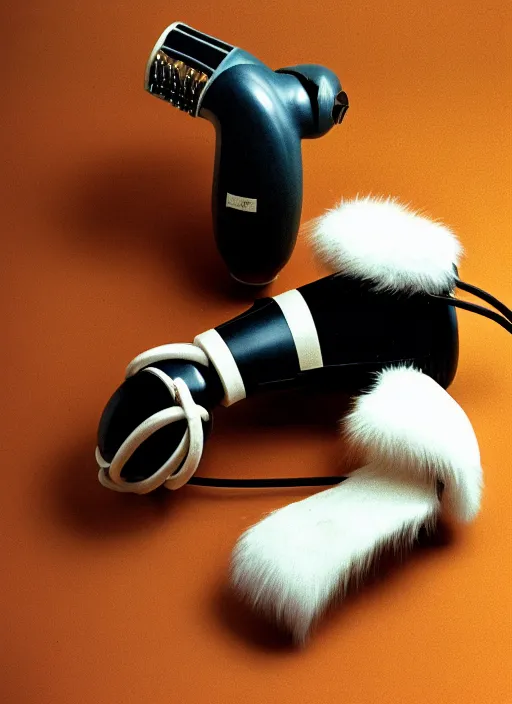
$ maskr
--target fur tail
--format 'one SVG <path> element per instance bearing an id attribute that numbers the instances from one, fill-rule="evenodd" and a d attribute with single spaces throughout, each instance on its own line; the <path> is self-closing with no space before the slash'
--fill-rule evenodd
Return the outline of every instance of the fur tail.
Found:
<path id="1" fill-rule="evenodd" d="M 344 591 L 349 581 L 363 577 L 376 553 L 385 546 L 410 545 L 416 538 L 421 527 L 434 524 L 441 510 L 441 503 L 438 497 L 438 483 L 443 484 L 442 503 L 455 519 L 470 520 L 478 513 L 481 488 L 481 471 L 478 447 L 471 424 L 458 404 L 435 381 L 413 369 L 397 368 L 382 372 L 372 390 L 358 399 L 347 421 L 347 434 L 352 443 L 362 451 L 366 464 L 338 486 L 287 506 L 272 513 L 241 536 L 233 552 L 232 577 L 236 590 L 255 607 L 266 612 L 289 629 L 297 641 L 304 642 L 312 625 L 336 593 Z"/>
<path id="2" fill-rule="evenodd" d="M 337 592 L 343 593 L 351 579 L 363 577 L 378 549 L 390 544 L 408 546 L 415 540 L 421 527 L 435 521 L 440 507 L 434 483 L 430 481 L 420 482 L 398 476 L 390 478 L 375 464 L 358 470 L 342 484 L 276 511 L 242 535 L 235 549 L 233 559 L 233 581 L 236 588 L 256 607 L 266 612 L 291 631 L 296 642 L 304 642 L 311 626 Z"/>

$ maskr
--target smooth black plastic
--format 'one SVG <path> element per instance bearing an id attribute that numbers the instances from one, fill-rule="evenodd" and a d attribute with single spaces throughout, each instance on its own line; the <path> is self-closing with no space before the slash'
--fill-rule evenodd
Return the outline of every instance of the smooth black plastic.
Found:
<path id="1" fill-rule="evenodd" d="M 323 361 L 322 368 L 305 371 L 300 370 L 296 349 L 284 316 L 273 298 L 258 299 L 249 311 L 215 328 L 228 346 L 238 366 L 248 395 L 265 390 L 304 386 L 356 392 L 370 384 L 375 373 L 387 365 L 412 364 L 434 378 L 443 388 L 447 388 L 454 378 L 458 361 L 458 336 L 456 313 L 450 305 L 425 295 L 405 295 L 376 292 L 363 282 L 341 274 L 335 274 L 298 288 L 311 312 L 317 330 Z"/>
<path id="2" fill-rule="evenodd" d="M 456 373 L 459 351 L 457 317 L 453 308 L 427 295 L 385 292 L 376 292 L 371 284 L 340 274 L 335 274 L 298 288 L 312 314 L 318 333 L 324 365 L 323 384 L 341 386 L 348 391 L 361 389 L 371 382 L 373 375 L 385 366 L 400 364 L 412 364 L 430 376 L 445 389 L 450 385 Z"/>
<path id="3" fill-rule="evenodd" d="M 293 337 L 279 305 L 273 298 L 260 298 L 251 308 L 215 328 L 228 347 L 239 370 L 248 396 L 268 391 L 302 387 L 351 393 L 362 391 L 370 385 L 376 373 L 388 366 L 402 364 L 412 365 L 430 376 L 444 388 L 448 387 L 455 376 L 458 360 L 458 335 L 456 311 L 448 301 L 424 295 L 405 295 L 374 292 L 368 284 L 337 273 L 299 288 L 315 321 L 324 365 L 317 369 L 301 371 Z M 98 446 L 104 459 L 110 462 L 123 441 L 145 418 L 174 403 L 168 389 L 155 375 L 141 371 L 126 381 L 111 398 L 101 418 L 98 436 Z M 150 476 L 172 455 L 182 438 L 187 426 L 183 420 L 163 428 L 143 443 L 123 468 L 122 477 L 133 482 Z M 180 377 L 187 384 L 195 401 L 210 411 L 210 421 L 204 424 L 205 436 L 211 431 L 211 411 L 223 400 L 224 390 L 212 363 L 208 367 L 184 361 L 173 360 L 150 365 L 157 367 L 174 379 Z"/>
<path id="4" fill-rule="evenodd" d="M 300 372 L 299 360 L 294 340 L 287 322 L 277 302 L 271 298 L 263 298 L 256 301 L 250 309 L 243 314 L 215 328 L 227 345 L 236 363 L 243 380 L 247 396 L 256 393 L 266 386 L 288 381 L 292 384 Z"/>
<path id="5" fill-rule="evenodd" d="M 263 65 L 241 64 L 221 72 L 207 89 L 200 112 L 214 124 L 217 134 L 212 203 L 214 231 L 218 249 L 232 275 L 244 283 L 264 284 L 273 280 L 288 261 L 294 249 L 301 218 L 303 190 L 301 139 L 323 135 L 334 123 L 332 115 L 335 97 L 341 88 L 337 79 L 324 70 L 332 99 L 323 103 L 323 111 L 319 113 L 318 104 L 305 89 L 303 83 L 294 75 L 273 72 Z M 230 196 L 249 199 L 256 211 L 236 209 L 228 205 Z"/>

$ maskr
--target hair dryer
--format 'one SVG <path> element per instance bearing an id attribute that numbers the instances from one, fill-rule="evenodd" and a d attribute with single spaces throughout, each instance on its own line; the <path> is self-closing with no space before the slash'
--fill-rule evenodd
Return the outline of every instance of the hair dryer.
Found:
<path id="1" fill-rule="evenodd" d="M 299 227 L 302 204 L 302 172 L 301 139 L 321 137 L 342 120 L 348 108 L 348 99 L 337 78 L 328 68 L 307 64 L 272 70 L 246 51 L 198 31 L 182 23 L 174 23 L 163 32 L 150 55 L 146 68 L 145 87 L 147 91 L 195 117 L 202 117 L 212 122 L 216 131 L 216 149 L 213 182 L 212 208 L 214 233 L 219 252 L 233 278 L 245 284 L 264 285 L 274 280 L 290 258 L 294 248 Z"/>
<path id="2" fill-rule="evenodd" d="M 96 455 L 101 483 L 114 490 L 146 493 L 162 485 L 174 490 L 188 483 L 236 486 L 250 485 L 244 480 L 205 480 L 194 476 L 212 420 L 212 410 L 219 404 L 230 406 L 249 396 L 271 390 L 306 386 L 354 393 L 370 387 L 378 373 L 390 367 L 410 366 L 430 377 L 442 388 L 447 388 L 455 376 L 458 360 L 457 306 L 487 316 L 512 333 L 512 312 L 490 294 L 459 280 L 457 272 L 460 244 L 447 227 L 410 212 L 394 201 L 358 200 L 341 204 L 313 223 L 311 235 L 317 255 L 335 272 L 316 281 L 275 296 L 258 299 L 251 308 L 231 320 L 196 336 L 192 344 L 169 344 L 149 350 L 135 358 L 126 369 L 126 379 L 107 404 L 100 422 Z M 455 298 L 456 287 L 476 295 L 500 312 Z M 303 485 L 338 483 L 342 477 L 296 481 Z M 283 485 L 277 480 L 267 480 L 267 485 Z"/>
<path id="3" fill-rule="evenodd" d="M 452 307 L 419 294 L 407 297 L 373 292 L 367 285 L 343 274 L 335 274 L 276 296 L 258 299 L 250 309 L 233 319 L 196 336 L 192 344 L 169 344 L 149 350 L 135 358 L 126 369 L 126 380 L 109 401 L 100 422 L 97 458 L 100 468 L 100 481 L 110 488 L 145 493 L 164 483 L 169 489 L 176 489 L 191 480 L 200 460 L 205 435 L 210 431 L 213 409 L 218 405 L 230 406 L 257 393 L 294 387 L 311 387 L 356 392 L 369 385 L 375 373 L 392 364 L 412 363 L 445 387 L 453 380 L 457 364 L 458 342 L 456 317 Z"/>

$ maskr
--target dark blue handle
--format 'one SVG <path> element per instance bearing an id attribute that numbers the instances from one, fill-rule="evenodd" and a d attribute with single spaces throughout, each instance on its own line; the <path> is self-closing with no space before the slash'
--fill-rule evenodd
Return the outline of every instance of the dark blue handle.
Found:
<path id="1" fill-rule="evenodd" d="M 311 111 L 309 98 L 299 82 L 292 76 L 276 74 L 261 65 L 240 64 L 220 73 L 207 90 L 202 104 L 201 115 L 212 121 L 216 129 L 216 151 L 213 184 L 212 206 L 215 238 L 219 251 L 232 275 L 244 283 L 264 284 L 274 279 L 290 258 L 294 248 L 301 217 L 303 181 L 302 174 L 301 138 L 304 122 Z"/>

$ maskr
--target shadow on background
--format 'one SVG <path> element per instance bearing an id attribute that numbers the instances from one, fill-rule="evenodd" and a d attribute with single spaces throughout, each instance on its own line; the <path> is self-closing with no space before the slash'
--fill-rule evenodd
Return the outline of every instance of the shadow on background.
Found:
<path id="1" fill-rule="evenodd" d="M 269 428 L 278 428 L 301 436 L 305 433 L 335 435 L 338 431 L 340 422 L 350 407 L 350 396 L 337 390 L 325 391 L 313 388 L 294 388 L 287 390 L 261 392 L 228 408 L 220 407 L 214 411 L 216 432 L 227 432 L 230 428 L 238 431 Z"/>
<path id="2" fill-rule="evenodd" d="M 232 498 L 234 492 L 194 487 L 186 487 L 178 493 L 161 489 L 145 496 L 117 493 L 104 489 L 97 480 L 93 453 L 96 439 L 91 435 L 58 462 L 52 462 L 55 471 L 43 474 L 52 485 L 36 493 L 52 523 L 56 521 L 72 535 L 89 540 L 108 540 L 119 535 L 149 533 L 160 529 L 163 522 L 179 520 L 181 510 L 188 510 L 191 501 L 199 502 Z M 312 632 L 312 640 L 321 638 L 322 632 L 342 628 L 344 615 L 355 604 L 386 584 L 400 579 L 400 574 L 452 543 L 452 531 L 448 524 L 440 521 L 433 531 L 422 530 L 413 549 L 396 552 L 391 549 L 384 550 L 372 563 L 371 568 L 361 584 L 351 583 L 344 600 L 335 599 Z M 235 637 L 262 651 L 285 653 L 296 652 L 299 646 L 293 643 L 290 635 L 269 619 L 256 612 L 238 598 L 229 584 L 228 570 L 223 570 L 221 585 L 213 593 L 210 606 L 215 616 Z M 278 430 L 280 424 L 285 432 L 287 422 L 296 434 L 324 432 L 329 423 L 336 424 L 340 413 L 329 406 L 319 406 L 321 410 L 313 413 L 307 398 L 302 398 L 302 407 L 294 394 L 285 394 L 271 415 L 264 415 L 262 423 L 269 423 Z M 308 496 L 322 489 L 288 490 L 260 490 L 279 495 L 279 505 L 284 505 Z M 241 496 L 250 500 L 255 496 L 254 491 L 237 490 L 237 502 Z M 293 424 L 296 414 L 302 415 L 302 423 Z M 258 424 L 259 418 L 256 414 L 252 422 Z M 248 412 L 246 422 L 250 421 L 252 414 Z M 340 475 L 346 471 L 347 467 L 339 469 Z M 321 468 L 310 473 L 321 474 Z M 268 470 L 263 469 L 263 476 L 268 476 Z M 233 546 L 227 545 L 226 549 L 229 553 Z"/>
<path id="3" fill-rule="evenodd" d="M 267 652 L 293 653 L 298 649 L 290 634 L 271 621 L 266 619 L 257 613 L 239 599 L 227 582 L 228 578 L 226 573 L 226 580 L 213 595 L 213 609 L 216 616 L 225 627 L 238 638 L 257 649 Z"/>
<path id="4" fill-rule="evenodd" d="M 175 152 L 169 160 L 157 153 L 145 152 L 135 153 L 118 153 L 91 163 L 82 164 L 79 172 L 67 176 L 59 194 L 59 220 L 67 232 L 74 231 L 80 245 L 97 256 L 112 261 L 113 270 L 118 266 L 120 257 L 127 249 L 144 253 L 144 262 L 153 260 L 159 269 L 163 268 L 173 282 L 177 281 L 186 289 L 192 287 L 206 296 L 229 300 L 252 301 L 260 290 L 242 286 L 232 280 L 217 250 L 213 232 L 211 209 L 211 174 Z"/>
<path id="5" fill-rule="evenodd" d="M 97 478 L 97 469 L 94 457 L 95 439 L 92 437 L 75 447 L 74 451 L 67 454 L 61 453 L 60 460 L 53 463 L 55 469 L 52 473 L 48 472 L 48 480 L 53 486 L 40 493 L 45 502 L 49 502 L 49 509 L 52 521 L 57 521 L 73 534 L 90 539 L 104 539 L 117 534 L 151 532 L 173 516 L 175 509 L 179 510 L 179 504 L 174 493 L 163 489 L 147 495 L 123 494 L 108 490 L 101 486 Z"/>
<path id="6" fill-rule="evenodd" d="M 398 580 L 404 570 L 413 569 L 417 562 L 427 559 L 429 555 L 449 547 L 454 542 L 451 527 L 440 521 L 435 529 L 430 531 L 422 529 L 414 546 L 410 550 L 406 549 L 395 551 L 391 548 L 383 550 L 373 561 L 366 576 L 359 585 L 355 580 L 349 585 L 345 598 L 334 598 L 316 625 L 312 627 L 309 638 L 305 644 L 306 650 L 309 643 L 321 638 L 323 633 L 327 633 L 331 630 L 343 628 L 344 615 L 360 600 L 370 596 L 374 591 L 382 588 L 383 584 Z M 256 648 L 265 651 L 274 651 L 286 653 L 300 650 L 302 646 L 294 642 L 290 634 L 276 624 L 270 616 L 259 613 L 245 604 L 228 584 L 224 584 L 214 596 L 213 609 L 219 619 L 237 637 Z"/>
<path id="7" fill-rule="evenodd" d="M 310 390 L 296 390 L 273 392 L 249 398 L 229 408 L 219 407 L 214 410 L 212 432 L 206 440 L 204 454 L 196 475 L 210 478 L 237 479 L 279 478 L 342 475 L 357 467 L 357 455 L 349 453 L 340 431 L 340 419 L 345 415 L 349 405 L 349 398 L 341 394 L 331 394 Z M 246 489 L 242 488 L 217 490 L 194 487 L 193 491 L 204 500 L 213 499 L 218 501 L 233 497 L 250 499 L 257 494 L 275 495 L 283 499 L 300 495 L 307 496 L 314 490 L 310 487 Z M 283 447 L 301 448 L 308 446 L 308 461 L 297 467 L 287 461 Z M 317 454 L 313 450 L 320 443 Z M 244 460 L 250 458 L 246 467 Z"/>
<path id="8" fill-rule="evenodd" d="M 440 551 L 448 549 L 453 543 L 455 538 L 452 527 L 441 518 L 434 527 L 429 529 L 424 527 L 420 530 L 417 541 L 409 548 L 403 547 L 395 550 L 392 546 L 387 547 L 377 554 L 372 562 L 366 575 L 358 584 L 355 579 L 350 583 L 345 598 L 338 597 L 334 599 L 312 633 L 312 638 L 321 637 L 322 632 L 327 632 L 332 629 L 338 629 L 343 627 L 344 614 L 361 600 L 371 596 L 376 591 L 383 590 L 384 586 L 395 583 L 400 590 L 399 582 L 403 573 L 415 569 L 419 563 L 426 562 Z M 396 599 L 396 608 L 400 609 L 400 601 Z"/>
<path id="9" fill-rule="evenodd" d="M 233 492 L 195 487 L 185 488 L 179 492 L 170 492 L 163 488 L 144 496 L 107 490 L 99 484 L 94 456 L 96 437 L 92 434 L 70 452 L 57 454 L 59 459 L 52 461 L 53 471 L 47 474 L 54 487 L 41 492 L 43 496 L 55 497 L 53 508 L 58 520 L 70 529 L 91 537 L 100 537 L 117 532 L 133 532 L 146 531 L 178 514 L 189 500 L 220 499 L 233 496 Z M 305 434 L 328 434 L 336 446 L 336 454 L 340 454 L 336 436 L 339 419 L 344 413 L 348 402 L 348 398 L 305 391 L 293 391 L 255 397 L 230 408 L 219 408 L 213 434 L 206 442 L 202 463 L 199 467 L 198 475 L 217 475 L 216 463 L 208 462 L 208 448 L 217 443 L 221 452 L 229 452 L 232 440 L 235 436 L 243 442 L 243 436 L 253 437 L 255 433 L 271 428 L 278 438 L 281 433 L 296 436 L 299 445 Z M 238 490 L 237 495 L 255 496 L 253 491 Z M 262 476 L 269 476 L 269 467 L 261 466 Z M 322 467 L 311 469 L 312 474 L 322 474 Z M 331 473 L 337 473 L 333 466 Z"/>

